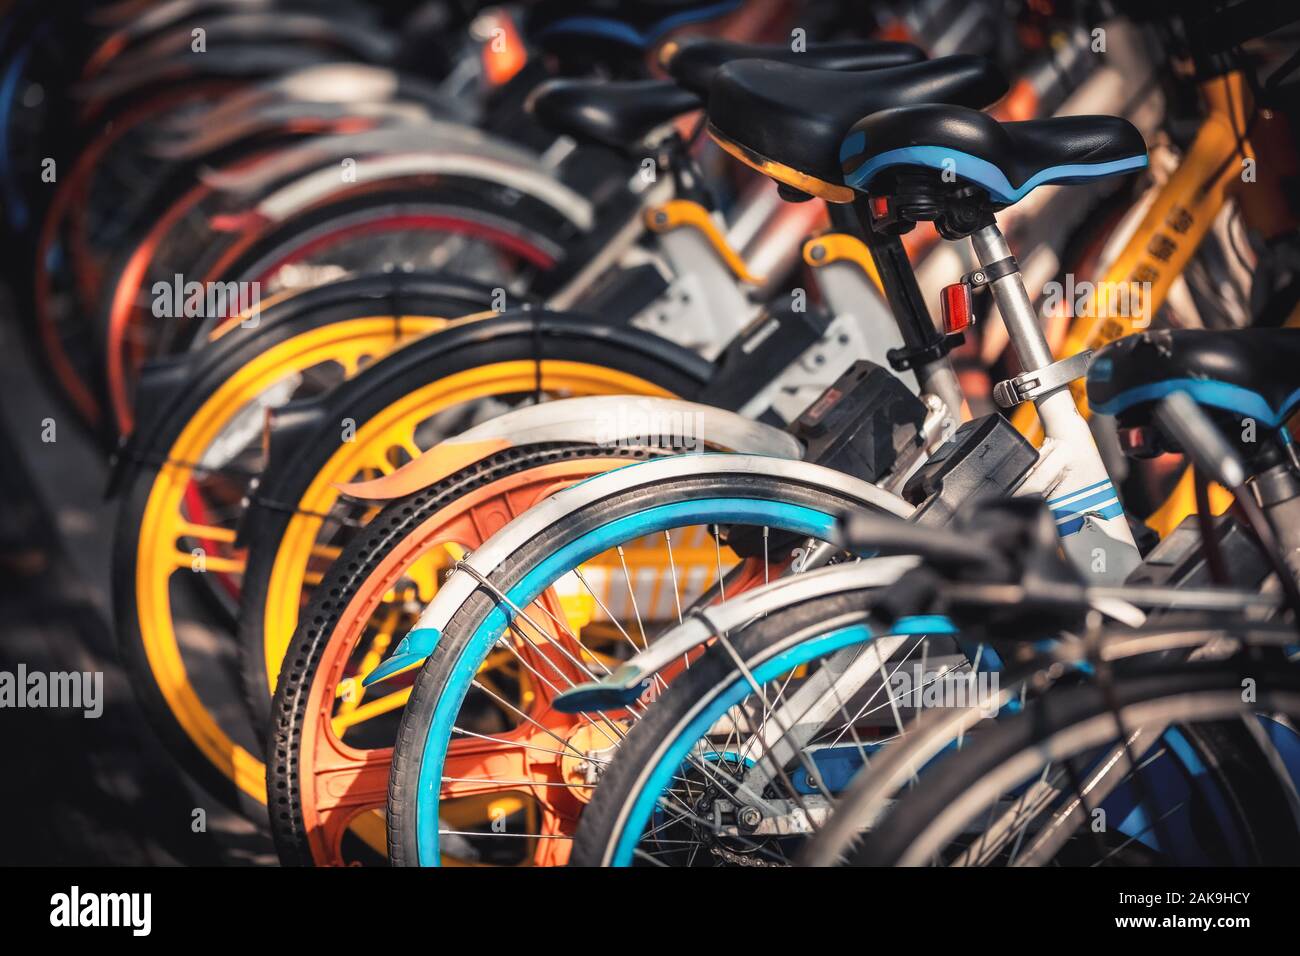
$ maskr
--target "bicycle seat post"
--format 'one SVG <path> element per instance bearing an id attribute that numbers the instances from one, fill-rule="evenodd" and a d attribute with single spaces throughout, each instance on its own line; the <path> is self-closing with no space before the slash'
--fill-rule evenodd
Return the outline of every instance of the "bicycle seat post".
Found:
<path id="1" fill-rule="evenodd" d="M 830 204 L 832 225 L 863 240 L 871 253 L 889 306 L 902 336 L 904 348 L 891 351 L 888 358 L 895 371 L 914 370 L 921 392 L 933 395 L 942 401 L 949 411 L 952 427 L 960 423 L 963 397 L 958 380 L 947 357 L 950 344 L 938 331 L 928 310 L 906 251 L 898 235 L 872 228 L 869 210 L 860 208 L 867 199 L 859 198 L 854 203 L 857 219 L 843 207 Z"/>
<path id="2" fill-rule="evenodd" d="M 990 289 L 1021 367 L 1021 374 L 996 386 L 995 397 L 1002 407 L 1011 407 L 1027 400 L 1033 400 L 1048 434 L 1093 443 L 1091 433 L 1078 411 L 1068 387 L 1070 382 L 1086 373 L 1088 353 L 1060 361 L 1055 360 L 1023 282 L 1017 262 L 995 221 L 971 231 L 970 238 L 980 269 L 970 277 L 978 285 L 987 285 Z"/>
<path id="3" fill-rule="evenodd" d="M 1016 260 L 996 223 L 991 223 L 972 233 L 970 238 L 978 261 L 983 268 L 1009 336 L 1019 358 L 1022 371 L 1035 371 L 1053 363 L 1052 353 L 1022 281 Z M 996 277 L 991 273 L 1000 262 L 1012 270 Z"/>

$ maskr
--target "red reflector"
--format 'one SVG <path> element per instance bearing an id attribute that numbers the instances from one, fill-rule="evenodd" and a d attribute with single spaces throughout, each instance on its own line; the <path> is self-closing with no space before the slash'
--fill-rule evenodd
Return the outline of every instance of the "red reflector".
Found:
<path id="1" fill-rule="evenodd" d="M 1160 454 L 1161 450 L 1159 435 L 1153 427 L 1140 427 L 1118 428 L 1117 435 L 1122 453 L 1129 457 L 1140 458 L 1152 458 Z"/>
<path id="2" fill-rule="evenodd" d="M 872 217 L 877 220 L 887 218 L 889 213 L 889 202 L 887 196 L 875 196 L 870 197 L 869 204 Z"/>
<path id="3" fill-rule="evenodd" d="M 972 297 L 970 287 L 963 282 L 945 286 L 941 291 L 941 308 L 945 333 L 952 334 L 963 331 L 970 326 L 972 318 Z"/>

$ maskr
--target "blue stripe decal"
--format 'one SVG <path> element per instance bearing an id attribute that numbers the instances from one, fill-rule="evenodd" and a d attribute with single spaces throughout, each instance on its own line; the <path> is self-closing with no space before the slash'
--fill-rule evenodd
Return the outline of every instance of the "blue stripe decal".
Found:
<path id="1" fill-rule="evenodd" d="M 931 145 L 922 145 L 889 150 L 871 158 L 845 176 L 846 184 L 861 189 L 867 186 L 876 173 L 886 168 L 902 165 L 923 166 L 941 170 L 951 168 L 959 177 L 982 185 L 996 200 L 1010 204 L 1016 202 L 1040 184 L 1081 182 L 1134 171 L 1148 166 L 1147 154 L 1107 162 L 1088 164 L 1068 164 L 1040 170 L 1018 188 L 1013 187 L 999 168 L 990 162 L 955 149 Z"/>
<path id="2" fill-rule="evenodd" d="M 1099 505 L 1106 504 L 1113 500 L 1117 500 L 1117 494 L 1113 488 L 1108 488 L 1104 490 L 1075 501 L 1056 509 L 1052 509 L 1054 518 L 1058 522 L 1082 513 Z"/>
<path id="3" fill-rule="evenodd" d="M 867 139 L 865 132 L 860 130 L 852 132 L 846 137 L 842 143 L 839 156 L 841 162 L 847 161 L 850 157 L 861 153 L 865 148 Z"/>
<path id="4" fill-rule="evenodd" d="M 1286 398 L 1279 409 L 1275 411 L 1259 393 L 1233 384 L 1206 379 L 1182 378 L 1152 383 L 1124 391 L 1104 402 L 1091 404 L 1094 410 L 1109 415 L 1116 415 L 1139 403 L 1157 400 L 1178 391 L 1187 392 L 1198 403 L 1222 409 L 1255 419 L 1272 428 L 1278 428 L 1300 402 L 1300 388 Z"/>
<path id="5" fill-rule="evenodd" d="M 900 618 L 895 622 L 890 631 L 891 635 L 957 634 L 957 630 L 954 624 L 945 615 L 930 614 L 926 615 L 913 615 Z"/>
<path id="6" fill-rule="evenodd" d="M 563 34 L 596 36 L 615 40 L 642 48 L 648 48 L 668 33 L 682 26 L 719 17 L 731 12 L 740 6 L 741 0 L 727 0 L 706 7 L 674 14 L 655 24 L 643 33 L 624 22 L 610 18 L 595 16 L 577 16 L 560 19 L 544 27 L 535 34 L 539 38 Z"/>
<path id="7" fill-rule="evenodd" d="M 1058 503 L 1086 492 L 1106 486 L 1110 485 L 1110 479 L 1105 479 L 1094 484 L 1082 487 L 1052 499 L 1047 500 L 1048 507 L 1052 507 Z"/>
<path id="8" fill-rule="evenodd" d="M 759 499 L 714 498 L 677 502 L 627 515 L 587 532 L 545 558 L 506 593 L 509 600 L 516 607 L 525 607 L 572 568 L 620 543 L 662 530 L 696 524 L 733 523 L 760 525 L 826 540 L 835 526 L 835 516 L 807 507 Z M 455 719 L 483 659 L 514 615 L 499 602 L 480 624 L 458 658 L 439 697 L 424 741 L 417 784 L 417 854 L 420 865 L 439 865 L 438 819 L 442 770 Z"/>
<path id="9" fill-rule="evenodd" d="M 1082 515 L 1068 522 L 1058 525 L 1058 534 L 1062 537 L 1066 537 L 1078 532 L 1082 527 L 1087 517 L 1092 516 L 1102 519 L 1110 519 L 1119 517 L 1123 515 L 1123 507 L 1117 500 L 1115 504 L 1099 511 L 1095 511 Z"/>

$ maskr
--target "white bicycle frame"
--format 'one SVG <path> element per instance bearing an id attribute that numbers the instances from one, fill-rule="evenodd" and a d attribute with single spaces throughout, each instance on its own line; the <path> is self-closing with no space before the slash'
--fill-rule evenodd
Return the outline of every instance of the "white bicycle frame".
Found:
<path id="1" fill-rule="evenodd" d="M 1074 375 L 1066 377 L 1066 362 L 1056 363 L 1017 269 L 988 283 L 1023 371 L 1013 382 L 1016 394 L 1033 400 L 1046 433 L 1037 463 L 1013 494 L 1038 494 L 1046 499 L 1056 520 L 1064 549 L 1087 579 L 1103 583 L 1121 583 L 1142 560 L 1117 494 L 1088 425 L 1079 412 L 1068 386 Z M 977 260 L 983 268 L 1015 260 L 996 224 L 984 227 L 970 236 Z"/>

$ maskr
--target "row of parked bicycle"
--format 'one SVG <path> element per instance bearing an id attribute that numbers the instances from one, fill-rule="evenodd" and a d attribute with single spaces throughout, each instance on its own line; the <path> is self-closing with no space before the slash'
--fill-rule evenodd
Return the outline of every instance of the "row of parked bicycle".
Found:
<path id="1" fill-rule="evenodd" d="M 11 282 L 50 380 L 114 464 L 113 600 L 121 658 L 143 710 L 177 762 L 213 794 L 269 828 L 285 864 L 784 865 L 802 863 L 990 865 L 1300 862 L 1300 648 L 1300 461 L 1288 422 L 1300 404 L 1300 313 L 1293 13 L 1277 4 L 1070 2 L 564 0 L 484 7 L 449 0 L 373 5 L 348 0 L 121 0 L 66 8 L 9 0 L 0 30 L 0 190 L 17 263 Z"/>

